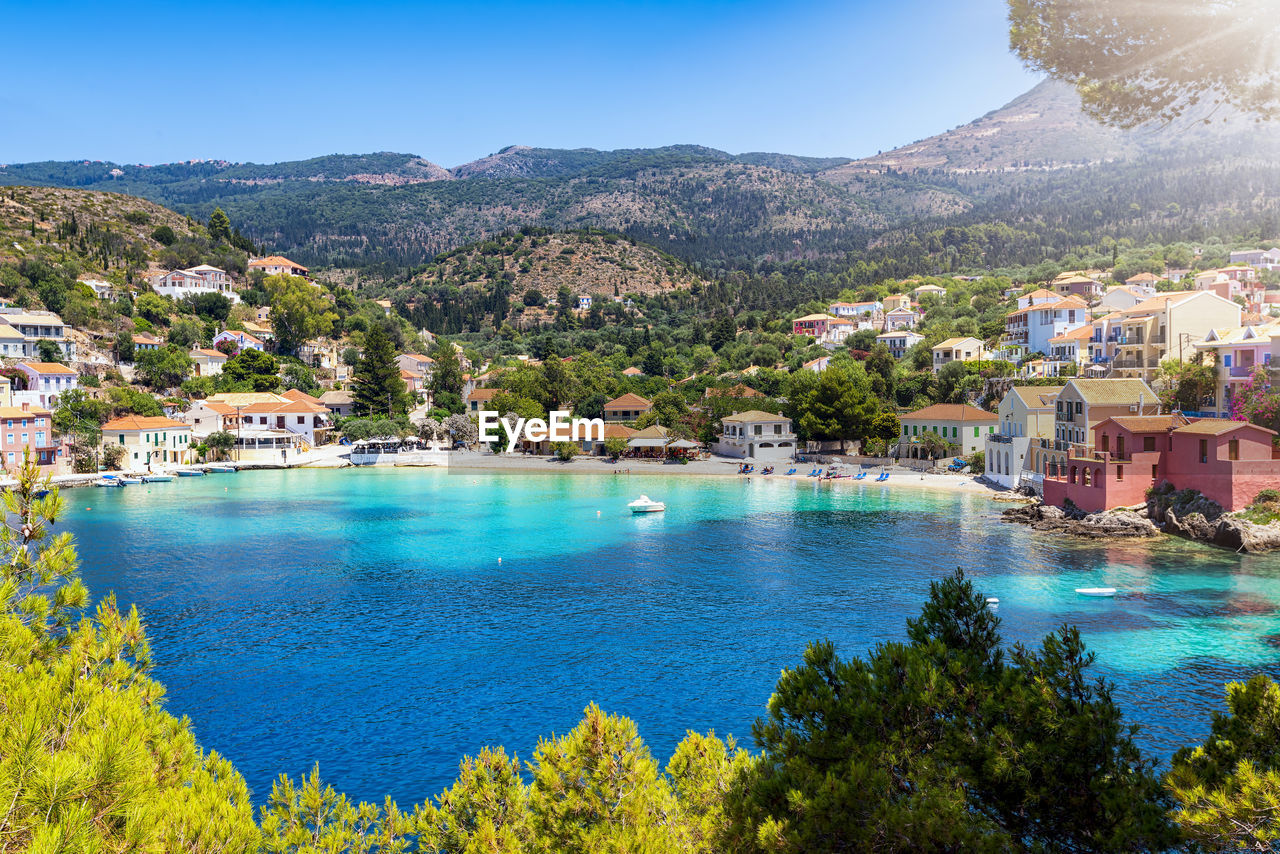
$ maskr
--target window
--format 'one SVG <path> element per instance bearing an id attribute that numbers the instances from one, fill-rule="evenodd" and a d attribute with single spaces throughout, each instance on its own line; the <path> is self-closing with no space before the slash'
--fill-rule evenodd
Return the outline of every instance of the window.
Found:
<path id="1" fill-rule="evenodd" d="M 1229 460 L 1235 461 L 1239 460 L 1239 440 L 1234 438 L 1228 441 L 1228 456 Z"/>
<path id="2" fill-rule="evenodd" d="M 125 442 L 125 435 L 123 434 L 119 434 L 119 444 L 124 446 Z"/>
<path id="3" fill-rule="evenodd" d="M 22 436 L 22 440 L 23 444 L 29 444 L 29 433 L 23 431 Z"/>
<path id="4" fill-rule="evenodd" d="M 1116 481 L 1124 481 L 1124 466 L 1119 464 L 1116 468 Z"/>
<path id="5" fill-rule="evenodd" d="M 1201 464 L 1207 463 L 1208 453 L 1207 451 L 1208 443 L 1206 439 L 1199 439 L 1199 456 Z"/>
<path id="6" fill-rule="evenodd" d="M 1156 440 L 1154 436 L 1145 436 L 1143 439 L 1143 451 L 1149 452 L 1156 450 L 1155 446 Z"/>
<path id="7" fill-rule="evenodd" d="M 974 438 L 978 438 L 979 436 L 979 430 L 980 428 L 975 426 L 974 429 Z"/>
<path id="8" fill-rule="evenodd" d="M 1075 414 L 1083 414 L 1083 405 L 1082 401 L 1077 401 L 1075 404 Z"/>
<path id="9" fill-rule="evenodd" d="M 1152 464 L 1151 469 L 1151 477 L 1154 482 L 1158 477 L 1158 464 Z"/>

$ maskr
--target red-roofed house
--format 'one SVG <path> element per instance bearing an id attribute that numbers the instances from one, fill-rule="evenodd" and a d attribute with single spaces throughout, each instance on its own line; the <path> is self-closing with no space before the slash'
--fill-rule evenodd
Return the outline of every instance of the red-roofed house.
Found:
<path id="1" fill-rule="evenodd" d="M 31 456 L 41 467 L 56 467 L 65 457 L 59 442 L 55 439 L 51 414 L 48 410 L 23 404 L 19 406 L 0 406 L 0 452 L 5 470 L 12 474 L 22 465 L 25 452 L 30 451 Z"/>
<path id="2" fill-rule="evenodd" d="M 124 470 L 143 471 L 156 464 L 185 464 L 192 461 L 192 436 L 190 425 L 161 416 L 148 417 L 129 415 L 109 421 L 101 427 L 103 446 L 118 445 L 124 447 L 125 453 L 122 465 Z"/>
<path id="3" fill-rule="evenodd" d="M 603 409 L 605 422 L 632 422 L 652 410 L 653 404 L 648 400 L 638 395 L 631 393 L 627 393 L 604 404 Z"/>
<path id="4" fill-rule="evenodd" d="M 224 330 L 214 337 L 212 342 L 215 348 L 222 342 L 230 342 L 235 344 L 239 351 L 250 349 L 265 351 L 265 345 L 262 340 L 245 331 Z"/>
<path id="5" fill-rule="evenodd" d="M 249 261 L 248 267 L 250 271 L 261 270 L 268 275 L 287 275 L 309 278 L 309 269 L 292 261 L 286 257 L 273 255 Z"/>

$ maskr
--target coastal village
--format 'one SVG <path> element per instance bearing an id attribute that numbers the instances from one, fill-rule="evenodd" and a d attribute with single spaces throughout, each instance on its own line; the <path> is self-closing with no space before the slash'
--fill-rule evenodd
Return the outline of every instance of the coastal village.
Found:
<path id="1" fill-rule="evenodd" d="M 929 327 L 930 316 L 983 282 L 982 276 L 902 280 L 881 298 L 805 305 L 773 323 L 786 325 L 792 361 L 675 376 L 659 364 L 601 364 L 616 395 L 593 403 L 562 398 L 557 405 L 606 422 L 605 434 L 575 444 L 520 441 L 523 456 L 604 458 L 613 463 L 732 461 L 738 472 L 823 471 L 828 478 L 859 477 L 858 469 L 953 472 L 995 489 L 1036 496 L 1053 506 L 1087 513 L 1140 505 L 1157 485 L 1196 490 L 1226 511 L 1243 510 L 1280 478 L 1276 432 L 1246 415 L 1241 398 L 1269 391 L 1280 343 L 1280 248 L 1233 250 L 1224 266 L 1141 272 L 1118 282 L 1106 270 L 1071 270 L 1041 282 L 1011 283 L 997 297 L 1004 329 L 984 337 L 962 323 Z M 335 304 L 334 289 L 301 264 L 280 255 L 251 255 L 236 273 L 205 263 L 174 269 L 149 269 L 131 285 L 84 276 L 76 283 L 88 299 L 146 309 L 116 322 L 126 332 L 74 327 L 52 310 L 0 305 L 2 454 L 9 472 L 29 453 L 48 474 L 71 484 L 86 475 L 108 485 L 136 479 L 200 473 L 205 465 L 278 466 L 440 462 L 440 452 L 480 453 L 473 426 L 481 409 L 515 410 L 513 376 L 546 369 L 546 361 L 525 353 L 486 359 L 473 348 L 422 328 L 394 359 L 393 394 L 404 401 L 400 426 L 369 434 L 369 408 L 358 401 L 361 336 L 279 337 L 265 282 L 274 282 L 279 302 L 302 287 L 321 308 Z M 877 423 L 878 436 L 823 438 L 799 427 L 796 407 L 775 382 L 779 375 L 826 372 L 843 361 L 868 361 L 874 355 L 948 381 L 950 393 L 929 392 Z M 629 295 L 563 293 L 541 310 L 572 323 L 608 302 L 644 321 Z M 168 316 L 173 307 L 211 305 L 222 321 L 185 331 Z M 363 300 L 367 315 L 393 326 L 404 307 L 385 300 Z M 442 385 L 436 374 L 440 346 L 450 351 L 457 379 Z M 143 377 L 163 353 L 177 366 L 159 384 Z M 1196 365 L 1198 386 L 1183 388 L 1171 363 Z M 96 409 L 98 423 L 85 423 L 85 398 L 115 403 Z"/>

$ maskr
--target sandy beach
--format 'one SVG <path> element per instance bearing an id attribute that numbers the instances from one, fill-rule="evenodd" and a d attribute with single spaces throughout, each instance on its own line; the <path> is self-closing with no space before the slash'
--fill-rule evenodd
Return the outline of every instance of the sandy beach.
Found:
<path id="1" fill-rule="evenodd" d="M 867 478 L 859 481 L 848 478 L 824 480 L 804 476 L 816 466 L 809 463 L 779 463 L 775 465 L 777 473 L 770 475 L 759 475 L 759 464 L 756 473 L 749 475 L 738 474 L 740 461 L 729 459 L 696 460 L 683 465 L 624 459 L 614 463 L 599 457 L 578 457 L 567 463 L 541 456 L 493 455 L 470 452 L 456 452 L 450 455 L 449 470 L 515 473 L 557 473 L 616 476 L 638 475 L 647 476 L 702 476 L 818 482 L 837 488 L 871 486 L 896 489 L 900 488 L 967 493 L 993 496 L 1005 492 L 976 480 L 973 476 L 948 473 L 923 473 L 903 468 L 890 467 L 888 481 L 874 481 L 881 468 L 867 468 Z M 841 470 L 856 474 L 860 469 L 846 464 Z M 798 471 L 796 475 L 788 476 L 782 473 L 793 467 Z"/>

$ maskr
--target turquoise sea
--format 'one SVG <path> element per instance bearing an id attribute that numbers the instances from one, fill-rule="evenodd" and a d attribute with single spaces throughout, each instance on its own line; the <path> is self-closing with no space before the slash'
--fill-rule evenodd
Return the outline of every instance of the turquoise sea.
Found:
<path id="1" fill-rule="evenodd" d="M 168 687 L 168 709 L 190 717 L 202 744 L 231 758 L 261 801 L 278 773 L 301 775 L 317 760 L 326 779 L 355 798 L 417 803 L 450 784 L 461 756 L 498 743 L 528 759 L 539 736 L 572 728 L 589 701 L 633 718 L 661 763 L 687 729 L 733 733 L 747 743 L 781 669 L 798 662 L 807 641 L 830 637 L 845 656 L 904 635 L 904 619 L 917 614 L 930 581 L 963 565 L 999 604 L 1007 640 L 1033 642 L 1065 622 L 1078 624 L 1149 748 L 1163 756 L 1206 733 L 1210 711 L 1222 707 L 1222 683 L 1261 672 L 1280 677 L 1280 557 L 1240 556 L 1183 543 L 1103 545 L 1041 534 L 997 520 L 1001 506 L 984 498 L 861 485 L 717 478 L 469 473 L 426 469 L 248 471 L 113 490 L 68 490 L 66 525 L 76 535 L 90 592 L 138 604 L 149 627 L 157 675 Z M 625 503 L 643 492 L 668 504 L 667 513 L 633 517 Z M 1116 600 L 1087 599 L 1072 592 L 1082 586 L 1117 586 Z"/>

